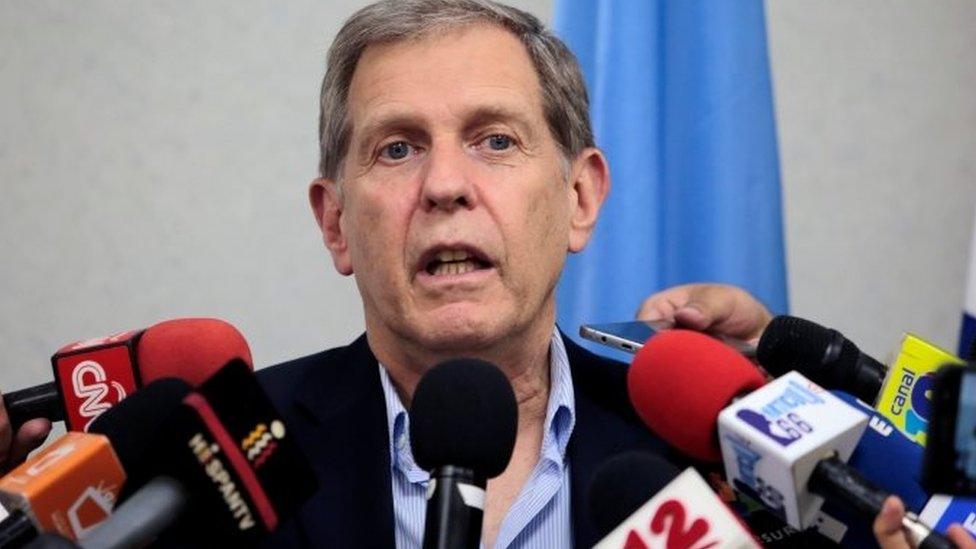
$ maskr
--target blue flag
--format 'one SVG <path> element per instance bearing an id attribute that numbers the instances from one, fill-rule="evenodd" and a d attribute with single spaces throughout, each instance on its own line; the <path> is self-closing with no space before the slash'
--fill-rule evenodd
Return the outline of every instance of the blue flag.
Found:
<path id="1" fill-rule="evenodd" d="M 723 2 L 699 0 L 557 0 L 553 28 L 579 58 L 589 92 L 596 141 L 609 158 L 612 184 L 596 230 L 586 250 L 569 258 L 558 288 L 559 322 L 575 338 L 581 323 L 631 320 L 643 298 L 661 289 L 689 282 L 719 282 L 741 286 L 757 297 L 775 314 L 788 312 L 777 144 L 762 0 Z"/>

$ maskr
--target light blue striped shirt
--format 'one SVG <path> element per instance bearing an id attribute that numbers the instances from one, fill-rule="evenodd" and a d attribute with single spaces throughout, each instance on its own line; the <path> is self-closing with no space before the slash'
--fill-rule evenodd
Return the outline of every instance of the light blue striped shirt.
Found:
<path id="1" fill-rule="evenodd" d="M 554 328 L 550 344 L 550 389 L 539 461 L 503 520 L 495 544 L 495 549 L 539 547 L 570 547 L 572 543 L 569 476 L 569 465 L 566 460 L 566 449 L 575 421 L 574 395 L 571 374 L 564 344 L 558 330 Z M 414 462 L 409 439 L 409 417 L 386 370 L 380 365 L 380 376 L 386 404 L 390 440 L 392 489 L 395 519 L 395 536 L 397 549 L 421 548 L 425 521 L 426 493 L 429 475 Z"/>

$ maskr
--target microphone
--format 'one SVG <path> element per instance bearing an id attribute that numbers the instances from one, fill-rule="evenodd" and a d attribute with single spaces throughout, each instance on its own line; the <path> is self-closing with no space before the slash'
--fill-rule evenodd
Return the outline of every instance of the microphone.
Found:
<path id="1" fill-rule="evenodd" d="M 148 542 L 177 517 L 165 509 L 186 506 L 177 531 L 163 535 L 174 535 L 174 543 L 198 542 L 202 539 L 214 544 L 254 544 L 297 512 L 300 506 L 318 487 L 310 466 L 245 361 L 236 358 L 182 398 L 178 407 L 166 415 L 162 425 L 155 432 L 155 440 L 126 487 L 134 502 L 123 516 L 145 517 L 140 520 L 110 519 L 97 528 L 91 538 L 106 540 L 141 540 L 135 547 Z M 119 429 L 142 424 L 159 411 L 153 403 L 141 398 L 144 391 L 139 391 L 96 420 L 91 430 Z M 185 502 L 179 501 L 179 491 L 169 482 L 158 477 L 169 477 L 186 491 Z M 128 489 L 147 485 L 154 488 L 141 488 L 137 495 Z"/>
<path id="2" fill-rule="evenodd" d="M 35 454 L 0 480 L 0 501 L 15 512 L 0 525 L 0 547 L 19 546 L 35 537 L 41 532 L 55 532 L 70 540 L 79 540 L 109 516 L 122 491 L 127 475 L 137 468 L 154 437 L 167 408 L 178 405 L 189 389 L 186 383 L 174 378 L 153 383 L 146 387 L 144 400 L 152 403 L 152 413 L 135 429 L 109 429 L 99 433 L 69 432 Z"/>
<path id="3" fill-rule="evenodd" d="M 190 318 L 164 321 L 144 330 L 133 330 L 65 345 L 52 358 L 55 381 L 5 394 L 3 398 L 14 431 L 27 420 L 43 417 L 55 421 L 64 420 L 69 431 L 87 430 L 93 419 L 142 385 L 163 377 L 179 377 L 195 386 L 232 358 L 240 358 L 251 364 L 250 350 L 242 335 L 230 324 L 219 319 Z"/>
<path id="4" fill-rule="evenodd" d="M 906 434 L 919 445 L 925 446 L 931 415 L 933 387 L 933 377 L 938 369 L 945 364 L 964 364 L 959 358 L 912 334 L 905 334 L 877 399 L 876 408 L 890 420 L 900 430 Z"/>
<path id="5" fill-rule="evenodd" d="M 478 549 L 480 542 L 487 480 L 501 474 L 508 465 L 515 443 L 518 413 L 516 400 L 509 381 L 495 365 L 476 359 L 455 359 L 443 362 L 433 367 L 422 377 L 415 390 L 409 413 L 411 448 L 417 464 L 432 474 L 427 494 L 423 548 L 428 549 L 467 548 Z"/>
<path id="6" fill-rule="evenodd" d="M 903 500 L 906 510 L 919 514 L 923 523 L 935 525 L 920 515 L 930 497 L 922 487 L 919 474 L 923 457 L 923 449 L 901 432 L 885 417 L 867 404 L 842 391 L 830 391 L 834 395 L 870 417 L 868 425 L 848 461 L 849 465 L 864 475 L 867 479 L 886 491 L 896 494 Z M 844 526 L 834 531 L 818 523 L 818 532 L 848 547 L 865 547 L 876 543 L 870 524 L 835 502 L 825 500 L 821 513 L 837 521 Z M 946 528 L 935 530 L 945 533 Z"/>
<path id="7" fill-rule="evenodd" d="M 768 372 L 777 377 L 794 370 L 823 387 L 846 391 L 867 402 L 874 403 L 884 381 L 887 369 L 883 364 L 863 352 L 852 342 L 837 331 L 798 317 L 782 315 L 773 318 L 763 333 L 757 347 L 757 360 Z"/>
<path id="8" fill-rule="evenodd" d="M 659 394 L 660 389 L 654 381 L 667 379 L 684 370 L 680 375 L 693 379 L 709 380 L 736 372 L 739 386 L 746 385 L 745 359 L 735 354 L 724 354 L 708 336 L 692 333 L 674 337 L 665 332 L 656 336 L 656 345 L 645 345 L 630 368 L 646 370 L 656 364 L 655 376 L 628 375 L 629 393 L 643 393 L 641 418 L 668 414 L 683 417 L 686 430 L 701 440 L 680 441 L 686 448 L 709 448 L 716 431 L 715 407 L 726 406 L 716 418 L 726 476 L 737 490 L 764 504 L 794 528 L 803 529 L 814 525 L 823 497 L 841 503 L 873 521 L 888 493 L 866 480 L 846 463 L 868 422 L 868 417 L 795 372 L 791 372 L 729 404 L 731 398 L 699 407 L 693 393 L 701 391 L 693 384 L 677 385 L 667 399 L 648 397 L 647 393 Z M 914 540 L 935 546 L 948 540 L 921 523 L 912 513 L 903 521 Z M 661 357 L 679 356 L 683 353 L 692 354 L 705 360 L 674 364 Z M 643 386 L 631 386 L 631 379 L 646 382 Z M 729 365 L 732 356 L 745 364 Z M 658 433 L 670 443 L 669 433 Z M 714 361 L 711 357 L 722 357 L 726 362 Z M 649 356 L 640 356 L 646 350 Z"/>
<path id="9" fill-rule="evenodd" d="M 679 474 L 678 469 L 660 457 L 644 452 L 625 452 L 607 460 L 596 472 L 588 490 L 588 501 L 591 518 L 603 539 L 594 547 L 600 549 L 666 547 L 705 547 L 760 548 L 759 544 L 727 506 L 719 500 L 702 477 L 692 467 Z"/>
<path id="10" fill-rule="evenodd" d="M 149 541 L 156 538 L 180 516 L 184 510 L 188 495 L 182 483 L 170 477 L 160 476 L 154 478 L 138 490 L 113 512 L 112 516 L 79 543 L 83 549 L 142 547 Z"/>
<path id="11" fill-rule="evenodd" d="M 737 351 L 702 333 L 690 330 L 674 329 L 661 332 L 649 339 L 635 357 L 627 375 L 628 395 L 637 414 L 648 427 L 681 452 L 698 460 L 706 462 L 718 462 L 722 459 L 714 420 L 725 406 L 735 398 L 763 386 L 765 379 L 760 371 Z"/>

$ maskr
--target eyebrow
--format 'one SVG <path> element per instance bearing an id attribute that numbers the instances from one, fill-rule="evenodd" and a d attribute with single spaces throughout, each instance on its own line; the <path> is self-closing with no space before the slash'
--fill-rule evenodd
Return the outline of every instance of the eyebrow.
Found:
<path id="1" fill-rule="evenodd" d="M 388 131 L 397 130 L 408 132 L 415 132 L 416 129 L 423 126 L 423 118 L 414 114 L 402 112 L 393 112 L 381 115 L 367 122 L 363 129 L 362 134 L 363 138 L 359 144 L 357 151 L 357 158 L 362 158 L 363 155 L 368 153 L 373 141 L 373 136 L 380 133 L 384 133 Z"/>
<path id="2" fill-rule="evenodd" d="M 534 139 L 535 135 L 528 117 L 522 111 L 501 105 L 484 105 L 475 107 L 463 115 L 464 120 L 462 130 L 465 134 L 478 127 L 495 122 L 500 122 L 510 124 L 520 133 L 528 139 Z M 365 154 L 369 153 L 374 140 L 372 136 L 393 131 L 400 131 L 410 134 L 418 133 L 425 124 L 425 118 L 413 113 L 395 111 L 380 115 L 368 121 L 361 132 L 363 138 L 357 149 L 357 157 L 361 158 Z"/>

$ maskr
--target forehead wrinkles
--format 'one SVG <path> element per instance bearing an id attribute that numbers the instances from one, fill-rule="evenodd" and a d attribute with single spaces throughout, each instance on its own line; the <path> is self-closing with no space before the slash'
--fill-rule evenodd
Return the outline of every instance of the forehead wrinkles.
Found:
<path id="1" fill-rule="evenodd" d="M 484 23 L 443 30 L 438 33 L 400 41 L 379 43 L 368 46 L 361 55 L 352 79 L 347 99 L 349 107 L 347 126 L 353 136 L 362 135 L 377 110 L 384 109 L 387 103 L 400 103 L 402 112 L 420 114 L 418 109 L 422 106 L 430 110 L 473 102 L 496 104 L 506 104 L 505 109 L 525 112 L 535 122 L 545 123 L 541 85 L 534 66 L 524 46 L 518 38 L 503 28 Z"/>

